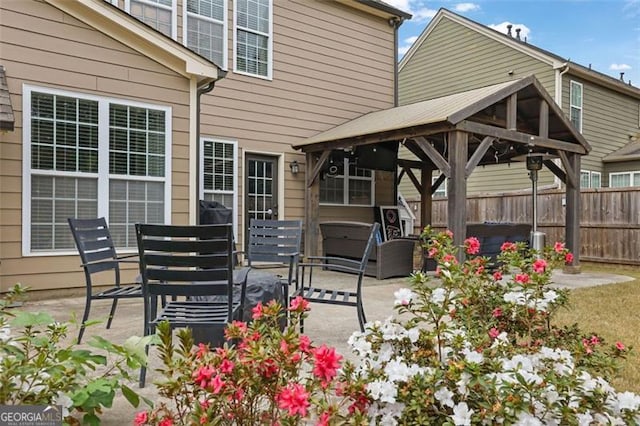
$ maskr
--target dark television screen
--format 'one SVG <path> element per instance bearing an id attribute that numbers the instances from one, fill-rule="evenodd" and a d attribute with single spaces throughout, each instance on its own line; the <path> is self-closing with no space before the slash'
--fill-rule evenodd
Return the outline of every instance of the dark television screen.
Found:
<path id="1" fill-rule="evenodd" d="M 377 170 L 392 171 L 397 171 L 398 142 L 394 141 L 367 145 L 363 145 L 356 147 L 355 156 L 357 159 L 357 167 L 366 168 Z"/>

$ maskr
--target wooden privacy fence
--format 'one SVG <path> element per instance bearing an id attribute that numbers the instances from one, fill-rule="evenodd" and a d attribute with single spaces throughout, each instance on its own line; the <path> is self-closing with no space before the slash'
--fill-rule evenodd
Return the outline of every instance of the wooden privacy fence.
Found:
<path id="1" fill-rule="evenodd" d="M 640 188 L 601 188 L 581 190 L 581 206 L 580 229 L 581 247 L 580 254 L 581 260 L 625 264 L 640 265 Z M 467 222 L 497 222 L 532 223 L 532 202 L 531 191 L 525 192 L 475 195 L 467 197 Z M 543 190 L 538 193 L 538 230 L 545 233 L 547 244 L 564 240 L 565 212 L 565 193 L 560 190 Z M 433 199 L 432 227 L 444 229 L 447 225 L 447 198 Z M 407 201 L 418 218 L 420 216 L 420 201 Z M 420 233 L 420 224 L 416 224 L 415 233 Z"/>

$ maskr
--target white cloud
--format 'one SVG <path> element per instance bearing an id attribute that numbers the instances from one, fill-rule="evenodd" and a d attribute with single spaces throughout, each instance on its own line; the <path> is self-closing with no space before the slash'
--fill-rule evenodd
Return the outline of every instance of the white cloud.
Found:
<path id="1" fill-rule="evenodd" d="M 512 25 L 512 36 L 516 38 L 516 29 L 520 29 L 520 37 L 523 41 L 525 38 L 530 39 L 531 30 L 527 26 L 523 24 L 513 24 L 510 22 L 506 21 L 499 24 L 492 24 L 487 26 L 502 33 L 507 34 L 508 32 L 507 25 Z"/>
<path id="2" fill-rule="evenodd" d="M 457 12 L 462 12 L 462 13 L 466 12 L 475 11 L 480 9 L 480 5 L 473 3 L 459 3 L 454 6 L 454 10 Z"/>
<path id="3" fill-rule="evenodd" d="M 437 12 L 437 10 L 427 7 L 425 0 L 386 0 L 384 1 L 394 7 L 412 14 L 413 15 L 411 21 L 414 22 L 421 22 L 426 21 L 432 18 Z"/>
<path id="4" fill-rule="evenodd" d="M 404 38 L 404 43 L 410 45 L 414 43 L 418 38 L 418 36 L 412 36 L 405 39 Z"/>
<path id="5" fill-rule="evenodd" d="M 629 70 L 633 68 L 630 65 L 626 64 L 618 64 L 614 63 L 610 65 L 609 69 L 613 71 L 620 71 Z"/>
<path id="6" fill-rule="evenodd" d="M 398 49 L 398 53 L 399 55 L 403 55 L 407 53 L 411 46 L 412 45 L 403 45 L 405 46 L 400 46 Z"/>

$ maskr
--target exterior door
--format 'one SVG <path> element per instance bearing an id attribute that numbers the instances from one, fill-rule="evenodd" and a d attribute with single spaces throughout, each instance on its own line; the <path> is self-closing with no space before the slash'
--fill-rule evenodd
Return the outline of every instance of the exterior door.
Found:
<path id="1" fill-rule="evenodd" d="M 247 229 L 252 218 L 259 219 L 278 219 L 278 201 L 277 184 L 278 158 L 269 156 L 257 155 L 247 155 L 245 167 L 246 172 L 245 189 L 245 222 Z M 245 244 L 247 241 L 248 233 L 245 228 Z"/>

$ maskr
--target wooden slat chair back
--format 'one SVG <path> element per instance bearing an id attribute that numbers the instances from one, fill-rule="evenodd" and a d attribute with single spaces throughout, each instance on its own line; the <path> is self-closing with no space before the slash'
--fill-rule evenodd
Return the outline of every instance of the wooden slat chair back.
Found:
<path id="1" fill-rule="evenodd" d="M 143 297 L 140 284 L 121 285 L 120 263 L 139 263 L 132 258 L 138 255 L 118 256 L 108 227 L 105 218 L 86 219 L 67 218 L 77 248 L 80 256 L 85 277 L 86 289 L 86 299 L 83 317 L 77 340 L 80 344 L 85 330 L 85 324 L 89 317 L 92 300 L 112 300 L 112 305 L 106 327 L 110 329 L 119 299 Z M 95 274 L 111 271 L 112 275 L 106 288 L 102 286 L 96 287 L 104 281 L 94 282 Z"/>
<path id="2" fill-rule="evenodd" d="M 242 313 L 246 281 L 241 283 L 241 297 L 235 301 L 233 297 L 234 287 L 233 265 L 234 261 L 232 228 L 230 224 L 216 225 L 184 226 L 137 224 L 136 229 L 145 306 L 144 335 L 154 334 L 156 325 L 166 320 L 172 328 L 186 327 L 195 328 L 223 328 L 234 319 L 241 318 Z M 142 368 L 139 386 L 144 387 L 146 370 Z M 167 300 L 159 309 L 158 300 Z"/>
<path id="3" fill-rule="evenodd" d="M 280 266 L 288 266 L 288 275 L 286 279 L 282 279 L 283 291 L 285 303 L 288 303 L 289 288 L 296 282 L 297 264 L 299 259 L 302 234 L 302 220 L 265 220 L 251 219 L 249 230 L 249 239 L 247 251 L 247 262 L 249 267 L 254 267 L 256 262 L 266 262 Z"/>
<path id="4" fill-rule="evenodd" d="M 353 222 L 345 222 L 350 229 L 353 225 L 362 225 L 364 232 L 368 232 L 367 242 L 359 259 L 330 256 L 312 256 L 306 257 L 305 262 L 299 263 L 299 284 L 296 285 L 296 289 L 291 298 L 301 296 L 310 302 L 356 307 L 360 330 L 364 331 L 366 320 L 362 298 L 362 283 L 365 271 L 372 251 L 376 243 L 376 237 L 379 233 L 380 225 L 376 221 L 372 224 L 361 224 Z M 331 289 L 328 285 L 316 286 L 312 284 L 314 268 L 355 274 L 357 279 L 355 288 L 347 289 Z M 303 325 L 301 322 L 301 330 Z"/>

